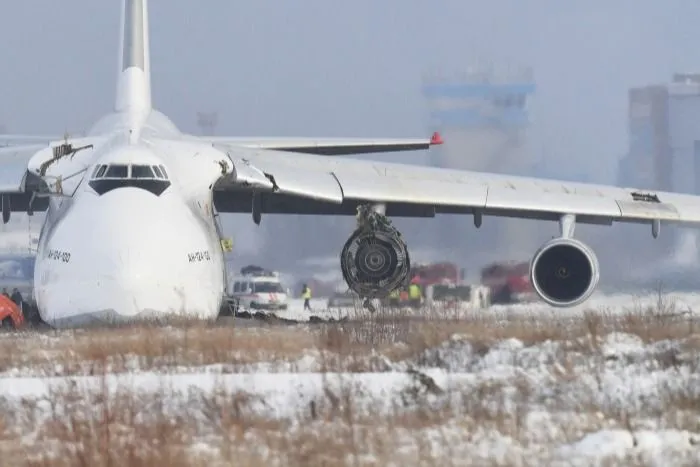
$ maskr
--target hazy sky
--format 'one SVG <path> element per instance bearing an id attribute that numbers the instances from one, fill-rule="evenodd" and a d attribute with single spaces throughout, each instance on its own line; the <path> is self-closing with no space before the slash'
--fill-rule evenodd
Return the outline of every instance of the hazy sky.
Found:
<path id="1" fill-rule="evenodd" d="M 626 114 L 628 87 L 667 80 L 675 70 L 700 71 L 700 2 L 692 0 L 604 0 L 580 1 L 522 0 L 455 1 L 357 0 L 349 2 L 322 0 L 284 1 L 188 0 L 151 0 L 152 64 L 155 104 L 184 130 L 195 131 L 196 110 L 218 110 L 220 114 L 219 134 L 418 136 L 426 132 L 426 106 L 420 92 L 421 73 L 438 67 L 447 71 L 463 69 L 478 57 L 533 66 L 539 90 L 532 105 L 533 143 L 545 149 L 549 164 L 570 168 L 572 174 L 589 173 L 599 181 L 612 181 L 617 158 L 626 150 Z M 4 3 L 0 17 L 0 37 L 4 43 L 0 86 L 4 91 L 0 122 L 14 132 L 59 132 L 83 129 L 111 107 L 114 94 L 120 0 L 28 0 Z"/>

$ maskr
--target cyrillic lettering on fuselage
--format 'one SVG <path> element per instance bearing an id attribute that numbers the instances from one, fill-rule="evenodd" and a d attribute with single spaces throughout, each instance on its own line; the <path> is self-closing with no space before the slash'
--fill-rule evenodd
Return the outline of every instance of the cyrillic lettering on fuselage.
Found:
<path id="1" fill-rule="evenodd" d="M 47 252 L 47 258 L 52 260 L 59 261 L 66 263 L 70 262 L 71 253 L 59 250 L 52 249 Z"/>
<path id="2" fill-rule="evenodd" d="M 211 257 L 210 256 L 209 251 L 205 250 L 203 251 L 199 251 L 188 253 L 188 260 L 190 263 L 206 261 L 211 261 Z"/>

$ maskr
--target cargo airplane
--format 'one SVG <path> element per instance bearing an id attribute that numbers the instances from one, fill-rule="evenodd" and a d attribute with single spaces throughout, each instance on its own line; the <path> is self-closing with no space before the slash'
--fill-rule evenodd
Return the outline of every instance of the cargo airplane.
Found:
<path id="1" fill-rule="evenodd" d="M 123 0 L 118 77 L 114 107 L 84 135 L 76 138 L 4 134 L 0 139 L 13 145 L 0 149 L 0 192 L 3 222 L 8 222 L 13 212 L 45 212 L 34 273 L 35 300 L 42 320 L 54 327 L 79 326 L 96 322 L 131 321 L 182 316 L 205 319 L 217 318 L 223 299 L 226 276 L 218 213 L 249 213 L 257 225 L 266 214 L 354 215 L 358 224 L 340 250 L 340 268 L 349 287 L 367 300 L 382 297 L 410 280 L 410 260 L 406 243 L 389 219 L 397 217 L 431 218 L 439 214 L 471 215 L 477 228 L 489 215 L 559 222 L 559 235 L 536 250 L 531 262 L 530 277 L 536 293 L 549 305 L 567 307 L 586 301 L 597 286 L 600 266 L 592 249 L 573 236 L 576 223 L 608 225 L 618 221 L 645 224 L 656 238 L 662 223 L 700 223 L 700 197 L 679 194 L 491 174 L 349 158 L 344 155 L 426 149 L 441 142 L 438 135 L 431 139 L 375 139 L 200 137 L 181 133 L 171 121 L 152 106 L 147 0 Z"/>

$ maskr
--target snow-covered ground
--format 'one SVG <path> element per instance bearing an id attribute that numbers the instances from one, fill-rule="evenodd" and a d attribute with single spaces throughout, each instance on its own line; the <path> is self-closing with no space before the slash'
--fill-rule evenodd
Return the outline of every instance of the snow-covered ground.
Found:
<path id="1" fill-rule="evenodd" d="M 68 331 L 0 336 L 0 446 L 4 460 L 14 465 L 32 462 L 47 465 L 107 465 L 94 459 L 111 457 L 115 465 L 360 465 L 364 466 L 455 465 L 622 465 L 687 466 L 700 464 L 700 333 L 694 312 L 700 297 L 686 294 L 673 297 L 599 297 L 580 309 L 561 311 L 535 305 L 459 312 L 461 321 L 376 320 L 368 322 L 264 327 L 207 326 Z M 293 304 L 288 317 L 306 321 L 300 302 Z M 430 311 L 435 318 L 447 311 Z M 323 309 L 323 300 L 312 305 Z"/>
<path id="2" fill-rule="evenodd" d="M 438 318 L 472 316 L 476 313 L 491 316 L 527 316 L 542 317 L 546 316 L 571 317 L 581 316 L 585 312 L 590 310 L 614 314 L 636 312 L 652 309 L 679 314 L 700 313 L 700 293 L 684 293 L 669 293 L 661 295 L 656 293 L 622 294 L 596 294 L 583 304 L 568 308 L 555 308 L 542 302 L 511 305 L 495 305 L 483 310 L 476 310 L 468 308 L 446 308 L 435 307 L 431 310 L 420 310 L 402 309 L 399 314 L 421 317 L 437 316 Z M 276 316 L 286 319 L 300 321 L 308 321 L 312 315 L 322 319 L 367 318 L 370 312 L 363 309 L 359 300 L 353 308 L 327 309 L 327 299 L 311 299 L 312 312 L 304 311 L 302 299 L 290 299 L 288 311 L 275 311 Z"/>

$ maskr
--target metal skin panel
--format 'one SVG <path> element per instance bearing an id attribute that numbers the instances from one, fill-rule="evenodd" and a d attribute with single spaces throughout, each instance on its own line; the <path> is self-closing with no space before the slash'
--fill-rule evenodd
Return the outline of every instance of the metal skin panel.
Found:
<path id="1" fill-rule="evenodd" d="M 231 177 L 231 181 L 234 186 L 250 187 L 255 189 L 272 190 L 273 186 L 272 182 L 267 178 L 261 170 L 239 159 L 233 159 L 234 172 Z"/>
<path id="2" fill-rule="evenodd" d="M 268 180 L 276 193 L 295 196 L 337 204 L 343 203 L 343 192 L 334 176 L 328 172 L 315 172 L 294 167 L 290 164 L 281 164 L 263 157 L 256 157 L 248 167 L 267 175 L 273 180 Z"/>

